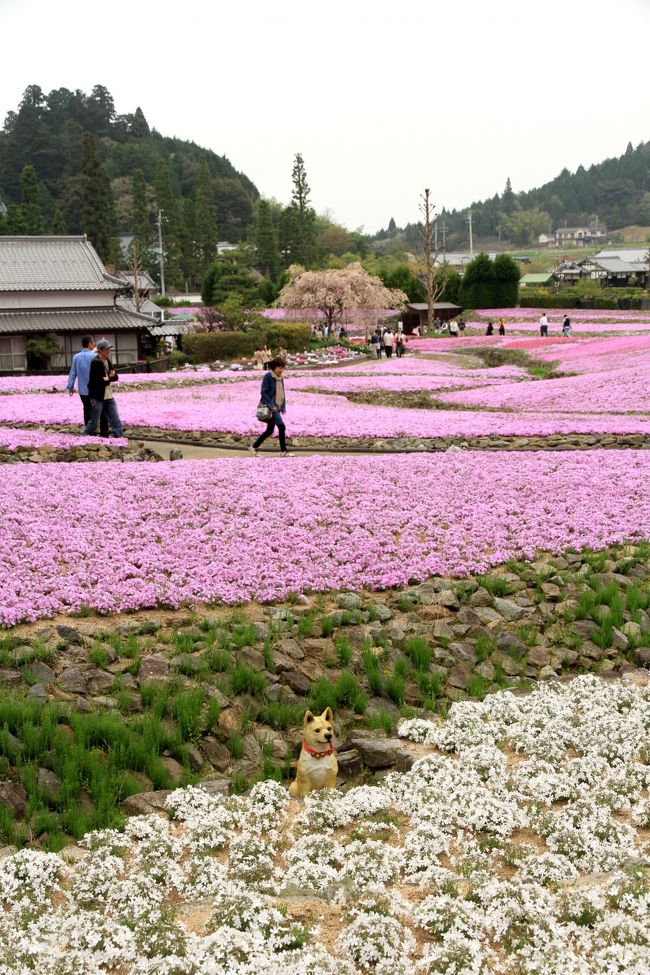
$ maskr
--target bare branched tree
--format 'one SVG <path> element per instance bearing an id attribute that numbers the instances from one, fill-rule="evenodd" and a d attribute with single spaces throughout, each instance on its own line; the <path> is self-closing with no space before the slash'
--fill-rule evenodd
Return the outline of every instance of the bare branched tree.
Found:
<path id="1" fill-rule="evenodd" d="M 424 261 L 424 281 L 427 297 L 427 326 L 429 330 L 433 327 L 434 319 L 434 306 L 444 287 L 444 282 L 441 275 L 436 273 L 436 267 L 441 250 L 435 239 L 435 223 L 437 219 L 435 208 L 430 199 L 430 188 L 425 188 L 419 207 L 423 217 L 423 223 L 418 224 L 423 243 Z"/>
<path id="2" fill-rule="evenodd" d="M 142 271 L 142 264 L 138 246 L 137 239 L 134 238 L 129 249 L 129 271 L 133 277 L 133 300 L 136 312 L 140 312 L 143 306 L 145 300 L 145 296 L 141 290 L 140 285 L 140 278 Z"/>

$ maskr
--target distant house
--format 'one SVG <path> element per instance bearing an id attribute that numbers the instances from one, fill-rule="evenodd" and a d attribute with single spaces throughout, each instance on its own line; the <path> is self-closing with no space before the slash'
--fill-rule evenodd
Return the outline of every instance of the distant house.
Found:
<path id="1" fill-rule="evenodd" d="M 560 285 L 569 286 L 575 285 L 579 281 L 590 276 L 589 274 L 582 265 L 583 264 L 570 261 L 562 261 L 555 271 L 556 277 Z"/>
<path id="2" fill-rule="evenodd" d="M 533 287 L 551 287 L 554 282 L 554 275 L 552 271 L 546 271 L 548 272 L 533 273 L 529 273 L 522 276 L 519 282 L 520 288 Z"/>
<path id="3" fill-rule="evenodd" d="M 410 334 L 416 326 L 422 328 L 427 324 L 428 304 L 426 303 L 408 303 L 405 309 L 400 316 L 406 333 Z M 461 306 L 448 302 L 435 302 L 433 308 L 435 317 L 444 322 L 449 321 L 462 311 Z"/>
<path id="4" fill-rule="evenodd" d="M 23 371 L 30 367 L 27 343 L 29 338 L 49 334 L 56 335 L 60 351 L 52 357 L 50 363 L 53 369 L 69 368 L 73 355 L 79 350 L 81 335 L 88 333 L 96 339 L 107 338 L 115 348 L 114 358 L 118 365 L 132 363 L 140 359 L 154 319 L 117 303 L 128 291 L 124 279 L 108 274 L 90 242 L 83 236 L 50 237 L 0 236 L 0 372 Z"/>
<path id="5" fill-rule="evenodd" d="M 476 255 L 469 252 L 447 252 L 440 255 L 438 259 L 438 264 L 446 264 L 454 268 L 460 272 L 464 271 L 465 267 L 473 260 Z M 497 256 L 495 252 L 487 255 L 492 261 Z"/>
<path id="6" fill-rule="evenodd" d="M 538 242 L 544 246 L 551 247 L 557 247 L 568 246 L 572 247 L 593 246 L 603 242 L 607 236 L 607 232 L 604 227 L 596 226 L 583 226 L 579 227 L 564 227 L 556 229 L 551 236 L 543 234 L 538 235 Z"/>
<path id="7" fill-rule="evenodd" d="M 615 258 L 634 265 L 639 265 L 647 268 L 648 262 L 648 248 L 644 249 L 622 249 L 616 250 L 612 249 L 602 250 L 595 255 L 596 260 L 604 258 Z"/>
<path id="8" fill-rule="evenodd" d="M 598 255 L 579 262 L 588 277 L 601 283 L 602 287 L 646 287 L 648 279 L 648 263 L 633 262 L 616 256 L 612 257 Z"/>

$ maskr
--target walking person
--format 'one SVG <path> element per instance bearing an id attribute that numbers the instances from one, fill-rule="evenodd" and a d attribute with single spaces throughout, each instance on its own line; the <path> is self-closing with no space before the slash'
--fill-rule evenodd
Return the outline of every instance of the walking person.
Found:
<path id="1" fill-rule="evenodd" d="M 463 318 L 461 317 L 458 321 L 458 328 L 461 335 L 465 332 L 466 324 Z"/>
<path id="2" fill-rule="evenodd" d="M 540 318 L 539 322 L 540 328 L 540 336 L 544 337 L 548 337 L 548 318 L 545 311 Z"/>
<path id="3" fill-rule="evenodd" d="M 405 350 L 405 336 L 403 330 L 398 330 L 396 338 L 396 353 L 397 357 L 403 357 Z"/>
<path id="4" fill-rule="evenodd" d="M 458 324 L 455 319 L 451 319 L 453 320 L 449 324 L 449 335 L 452 337 L 457 337 L 459 333 L 459 328 Z"/>
<path id="5" fill-rule="evenodd" d="M 565 314 L 563 321 L 562 328 L 562 333 L 563 337 L 571 337 L 571 324 L 569 316 Z"/>
<path id="6" fill-rule="evenodd" d="M 104 415 L 115 437 L 123 437 L 123 428 L 112 392 L 111 385 L 119 380 L 119 376 L 114 368 L 109 356 L 112 346 L 107 340 L 103 339 L 98 342 L 96 346 L 97 356 L 91 361 L 88 387 L 91 403 L 91 414 L 84 430 L 84 435 L 92 435 L 102 415 Z"/>
<path id="7" fill-rule="evenodd" d="M 74 395 L 74 388 L 76 380 L 79 396 L 82 402 L 84 426 L 89 422 L 91 414 L 91 400 L 88 389 L 91 362 L 96 356 L 94 339 L 89 335 L 83 335 L 81 341 L 82 349 L 73 358 L 67 385 L 67 389 L 70 395 Z M 104 437 L 108 436 L 108 422 L 103 413 L 100 417 L 100 435 Z"/>
<path id="8" fill-rule="evenodd" d="M 286 400 L 283 376 L 285 361 L 275 357 L 269 364 L 269 370 L 265 374 L 262 381 L 260 398 L 262 403 L 271 411 L 265 431 L 256 439 L 249 449 L 257 456 L 261 444 L 267 439 L 272 436 L 274 428 L 277 427 L 281 456 L 290 456 L 286 443 L 286 429 L 283 417 L 286 411 Z"/>
<path id="9" fill-rule="evenodd" d="M 270 367 L 270 362 L 273 358 L 273 354 L 271 350 L 268 346 L 268 344 L 266 341 L 263 348 L 261 351 L 263 355 L 263 369 L 267 371 Z"/>
<path id="10" fill-rule="evenodd" d="M 492 321 L 489 321 L 486 330 L 486 336 L 492 336 L 494 333 L 494 327 Z"/>
<path id="11" fill-rule="evenodd" d="M 379 328 L 376 328 L 371 338 L 371 343 L 375 349 L 377 359 L 381 359 L 382 355 L 382 336 Z"/>
<path id="12" fill-rule="evenodd" d="M 506 333 L 504 319 L 500 317 L 499 322 L 498 331 L 499 335 L 504 336 L 505 336 Z"/>
<path id="13" fill-rule="evenodd" d="M 383 337 L 383 341 L 385 352 L 387 358 L 392 358 L 393 340 L 393 334 L 389 327 L 384 333 Z"/>

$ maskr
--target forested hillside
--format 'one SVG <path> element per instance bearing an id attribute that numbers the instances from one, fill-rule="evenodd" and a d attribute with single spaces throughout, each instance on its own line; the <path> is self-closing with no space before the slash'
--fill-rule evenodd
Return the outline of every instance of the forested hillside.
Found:
<path id="1" fill-rule="evenodd" d="M 192 142 L 166 137 L 151 129 L 140 107 L 130 114 L 118 115 L 110 92 L 98 84 L 89 95 L 79 90 L 57 89 L 46 94 L 37 86 L 27 87 L 17 111 L 8 113 L 0 137 L 0 196 L 9 210 L 0 227 L 0 233 L 87 232 L 104 258 L 110 258 L 110 240 L 117 233 L 136 233 L 147 241 L 158 208 L 165 210 L 165 233 L 171 247 L 170 282 L 189 276 L 182 269 L 184 243 L 189 239 L 212 250 L 217 237 L 237 242 L 244 238 L 254 223 L 254 205 L 259 195 L 254 183 L 225 158 Z M 210 238 L 201 240 L 201 215 L 208 215 L 211 225 L 202 232 Z"/>
<path id="2" fill-rule="evenodd" d="M 634 149 L 630 143 L 623 155 L 585 168 L 581 165 L 574 174 L 565 168 L 556 178 L 540 187 L 526 192 L 516 192 L 508 178 L 504 191 L 487 200 L 471 203 L 474 238 L 510 240 L 518 246 L 536 242 L 537 236 L 563 225 L 573 226 L 593 223 L 596 219 L 610 230 L 633 224 L 650 225 L 650 141 Z M 445 227 L 447 249 L 466 249 L 468 245 L 467 209 L 442 212 L 439 225 Z M 410 224 L 401 230 L 392 222 L 375 236 L 377 240 L 386 240 L 402 234 L 408 247 L 418 249 L 421 245 L 421 238 L 416 224 Z"/>

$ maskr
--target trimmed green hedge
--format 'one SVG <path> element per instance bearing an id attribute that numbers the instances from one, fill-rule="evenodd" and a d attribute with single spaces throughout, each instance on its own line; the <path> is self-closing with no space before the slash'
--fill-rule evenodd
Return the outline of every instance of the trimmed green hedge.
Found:
<path id="1" fill-rule="evenodd" d="M 302 323 L 283 322 L 270 324 L 264 330 L 212 332 L 206 333 L 193 333 L 182 336 L 183 351 L 187 353 L 195 363 L 201 363 L 246 357 L 250 358 L 256 350 L 262 348 L 265 343 L 274 351 L 283 346 L 289 352 L 301 352 L 309 346 L 310 338 L 310 325 Z"/>
<path id="2" fill-rule="evenodd" d="M 571 289 L 566 289 L 556 294 L 550 294 L 546 292 L 538 292 L 526 288 L 520 289 L 519 300 L 519 305 L 525 307 L 554 308 L 572 308 L 617 310 L 640 309 L 643 301 L 642 292 L 637 291 L 632 295 L 623 288 L 620 295 L 611 295 L 611 288 L 602 294 L 593 295 L 577 294 Z"/>

